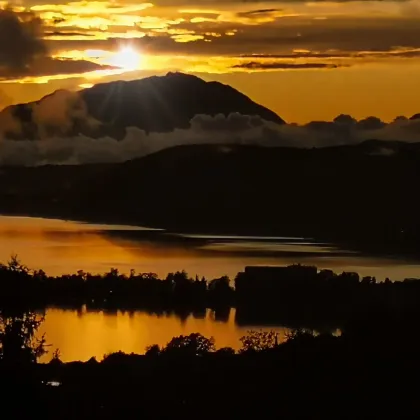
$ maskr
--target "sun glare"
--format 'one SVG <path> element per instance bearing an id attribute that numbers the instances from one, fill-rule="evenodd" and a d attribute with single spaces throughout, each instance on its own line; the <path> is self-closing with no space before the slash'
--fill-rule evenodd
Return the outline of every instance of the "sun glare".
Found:
<path id="1" fill-rule="evenodd" d="M 141 59 L 141 55 L 132 48 L 130 47 L 124 47 L 117 52 L 112 58 L 112 62 L 114 66 L 120 67 L 126 70 L 134 70 L 140 68 Z"/>

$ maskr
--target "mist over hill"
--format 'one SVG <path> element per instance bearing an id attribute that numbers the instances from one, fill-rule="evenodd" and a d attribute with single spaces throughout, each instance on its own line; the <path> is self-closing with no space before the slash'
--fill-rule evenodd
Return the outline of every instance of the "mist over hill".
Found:
<path id="1" fill-rule="evenodd" d="M 220 114 L 215 116 L 197 115 L 190 121 L 190 127 L 162 133 L 158 132 L 149 133 L 134 127 L 127 127 L 125 137 L 120 140 L 108 136 L 99 138 L 95 138 L 84 135 L 45 138 L 40 140 L 20 140 L 0 139 L 0 166 L 36 166 L 48 164 L 61 165 L 122 162 L 146 156 L 168 148 L 184 145 L 249 145 L 267 147 L 319 148 L 337 146 L 355 145 L 374 139 L 384 141 L 373 153 L 387 155 L 395 154 L 395 145 L 399 142 L 415 143 L 420 141 L 420 120 L 399 119 L 391 123 L 386 124 L 374 118 L 357 121 L 348 116 L 341 116 L 330 122 L 312 122 L 303 126 L 288 124 L 281 125 L 263 120 L 257 116 L 248 116 L 235 113 L 227 116 Z"/>

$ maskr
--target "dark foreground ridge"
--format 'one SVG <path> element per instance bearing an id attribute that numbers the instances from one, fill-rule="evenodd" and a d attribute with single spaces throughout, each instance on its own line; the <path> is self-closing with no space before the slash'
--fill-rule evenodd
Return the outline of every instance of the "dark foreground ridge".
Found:
<path id="1" fill-rule="evenodd" d="M 413 186 L 420 184 L 420 144 L 372 141 L 357 145 L 316 149 L 270 148 L 251 146 L 229 146 L 203 145 L 174 147 L 127 163 L 72 166 L 49 166 L 34 168 L 3 168 L 0 174 L 0 213 L 40 215 L 82 220 L 161 227 L 180 232 L 184 231 L 241 234 L 259 234 L 316 238 L 375 251 L 412 252 L 417 256 L 420 245 L 420 220 L 417 209 L 417 195 Z M 380 150 L 384 147 L 395 152 L 389 155 L 380 155 Z"/>
<path id="2" fill-rule="evenodd" d="M 174 418 L 200 419 L 257 417 L 262 418 L 278 418 L 351 419 L 363 417 L 415 418 L 419 415 L 417 378 L 420 372 L 418 358 L 419 342 L 414 330 L 407 328 L 399 329 L 399 333 L 359 325 L 337 337 L 327 334 L 315 335 L 309 331 L 300 330 L 292 332 L 285 343 L 277 343 L 275 334 L 250 332 L 242 340 L 243 346 L 238 355 L 230 348 L 215 349 L 214 341 L 198 334 L 176 337 L 163 348 L 151 346 L 144 355 L 117 353 L 106 355 L 100 363 L 94 357 L 87 362 L 61 363 L 57 352 L 49 364 L 45 365 L 11 359 L 3 340 L 0 364 L 0 390 L 2 394 L 2 415 L 6 418 L 26 418 L 35 412 L 42 413 L 43 418 L 77 419 Z"/>
<path id="3" fill-rule="evenodd" d="M 248 97 L 230 86 L 217 82 L 207 82 L 195 76 L 181 73 L 169 73 L 165 76 L 156 76 L 130 81 L 118 81 L 99 84 L 79 92 L 58 91 L 36 102 L 11 106 L 4 110 L 16 119 L 16 126 L 20 127 L 19 131 L 6 133 L 7 138 L 38 139 L 41 135 L 50 137 L 59 136 L 70 136 L 84 134 L 93 137 L 109 136 L 120 139 L 124 138 L 127 127 L 136 127 L 147 132 L 168 132 L 178 128 L 188 128 L 193 117 L 201 114 L 213 116 L 220 114 L 227 116 L 232 113 L 253 116 L 258 116 L 267 121 L 283 124 L 284 122 L 277 114 L 261 105 L 257 104 Z M 53 107 L 61 106 L 66 112 L 66 124 L 54 124 L 54 121 L 48 121 L 48 129 L 39 127 L 34 114 L 35 107 L 43 105 Z"/>
<path id="4" fill-rule="evenodd" d="M 219 321 L 227 320 L 231 308 L 236 307 L 236 323 L 244 325 L 279 325 L 332 330 L 345 327 L 348 323 L 360 318 L 373 320 L 386 317 L 390 314 L 395 318 L 420 317 L 420 279 L 409 279 L 393 282 L 388 279 L 378 284 L 375 278 L 367 277 L 360 279 L 357 273 L 343 273 L 338 275 L 329 270 L 318 271 L 316 267 L 296 265 L 285 267 L 247 267 L 236 276 L 233 288 L 227 276 L 208 281 L 204 278 L 190 278 L 185 271 L 168 274 L 167 279 L 159 279 L 155 273 L 132 273 L 127 276 L 114 269 L 103 275 L 94 275 L 80 271 L 76 274 L 51 278 L 41 271 L 31 271 L 14 259 L 8 265 L 0 266 L 0 308 L 40 309 L 52 306 L 80 308 L 84 306 L 89 310 L 99 309 L 116 310 L 143 310 L 159 314 L 174 313 L 182 318 L 191 314 L 204 314 L 208 308 L 214 310 Z"/>

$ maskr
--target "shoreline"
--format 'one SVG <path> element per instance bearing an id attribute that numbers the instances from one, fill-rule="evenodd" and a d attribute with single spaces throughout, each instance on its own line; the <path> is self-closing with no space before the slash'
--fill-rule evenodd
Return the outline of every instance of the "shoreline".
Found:
<path id="1" fill-rule="evenodd" d="M 105 234 L 117 234 L 122 238 L 136 239 L 136 232 L 160 232 L 177 237 L 184 242 L 188 240 L 205 240 L 205 236 L 225 237 L 233 236 L 239 239 L 246 237 L 257 237 L 263 240 L 276 237 L 309 241 L 315 246 L 321 244 L 335 248 L 335 252 L 326 252 L 325 255 L 329 256 L 362 255 L 366 257 L 400 261 L 412 264 L 420 262 L 420 255 L 416 249 L 402 250 L 395 246 L 390 247 L 386 245 L 375 247 L 363 241 L 338 240 L 333 238 L 314 238 L 310 235 L 283 235 L 279 232 L 265 228 L 259 229 L 235 229 L 231 230 L 198 228 L 183 226 L 178 229 L 168 226 L 158 225 L 151 223 L 142 223 L 122 217 L 72 216 L 61 213 L 44 211 L 22 212 L 4 211 L 0 209 L 0 216 L 49 220 L 59 221 L 117 228 L 118 229 L 98 229 Z M 312 252 L 305 253 L 293 251 L 285 252 L 280 255 L 286 256 L 295 254 L 301 257 L 309 257 L 316 253 Z M 251 256 L 256 254 L 243 252 L 230 252 L 230 255 L 244 256 Z M 274 257 L 280 254 L 275 252 L 267 252 L 264 256 Z M 217 254 L 217 251 L 206 252 Z"/>

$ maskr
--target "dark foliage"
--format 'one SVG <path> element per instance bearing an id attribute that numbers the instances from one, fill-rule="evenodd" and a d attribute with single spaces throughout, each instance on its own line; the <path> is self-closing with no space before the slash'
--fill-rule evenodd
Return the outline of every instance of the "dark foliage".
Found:
<path id="1" fill-rule="evenodd" d="M 0 308 L 43 309 L 48 306 L 69 306 L 77 308 L 85 305 L 88 310 L 100 309 L 113 310 L 121 309 L 132 310 L 139 309 L 159 314 L 174 313 L 183 318 L 189 315 L 203 316 L 207 308 L 213 309 L 218 320 L 227 320 L 231 306 L 236 308 L 236 322 L 241 325 L 280 325 L 332 330 L 346 326 L 348 322 L 358 318 L 370 318 L 372 323 L 389 313 L 400 316 L 420 317 L 420 280 L 413 279 L 379 282 L 370 277 L 360 279 L 357 273 L 336 274 L 329 270 L 318 271 L 317 268 L 297 265 L 286 267 L 246 267 L 244 272 L 238 273 L 234 288 L 227 277 L 211 280 L 192 278 L 184 271 L 171 273 L 163 280 L 152 273 L 137 273 L 133 271 L 127 276 L 114 269 L 103 275 L 95 275 L 81 271 L 76 274 L 51 277 L 40 271 L 31 271 L 14 258 L 8 265 L 0 265 Z"/>
<path id="2" fill-rule="evenodd" d="M 230 349 L 178 352 L 183 347 L 172 343 L 190 343 L 198 338 L 204 342 L 212 342 L 197 334 L 175 338 L 156 354 L 137 355 L 120 352 L 108 355 L 99 363 L 94 360 L 86 362 L 59 363 L 53 362 L 21 371 L 32 378 L 31 383 L 20 387 L 19 396 L 31 405 L 15 405 L 10 397 L 17 391 L 10 388 L 11 378 L 0 374 L 0 384 L 3 396 L 2 413 L 8 417 L 20 418 L 34 410 L 42 412 L 44 418 L 170 418 L 207 418 L 257 415 L 263 418 L 338 418 L 356 418 L 361 415 L 375 418 L 384 416 L 397 418 L 418 416 L 418 388 L 415 381 L 420 371 L 418 360 L 419 344 L 416 335 L 411 333 L 413 324 L 402 326 L 397 340 L 382 329 L 366 327 L 370 331 L 369 338 L 356 327 L 339 337 L 323 334 L 316 335 L 306 331 L 294 331 L 284 344 L 271 341 L 269 346 L 265 346 L 267 337 L 253 331 L 244 341 L 260 342 L 257 349 L 236 354 Z M 165 351 L 171 351 L 171 357 L 165 357 Z"/>

